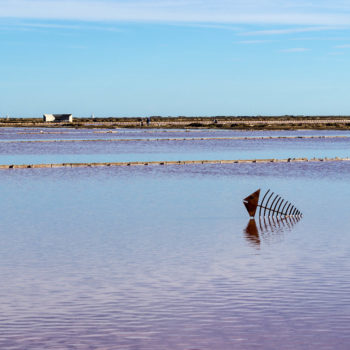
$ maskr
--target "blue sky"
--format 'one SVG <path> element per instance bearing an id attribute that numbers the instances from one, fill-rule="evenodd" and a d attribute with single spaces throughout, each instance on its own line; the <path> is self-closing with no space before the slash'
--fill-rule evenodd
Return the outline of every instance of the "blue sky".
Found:
<path id="1" fill-rule="evenodd" d="M 350 1 L 296 0 L 291 1 L 273 0 L 176 0 L 104 0 L 100 1 L 66 0 L 0 0 L 0 117 L 8 114 L 13 117 L 39 117 L 44 113 L 72 113 L 76 116 L 137 116 L 158 115 L 167 116 L 188 115 L 305 115 L 350 114 L 349 84 L 350 80 Z"/>

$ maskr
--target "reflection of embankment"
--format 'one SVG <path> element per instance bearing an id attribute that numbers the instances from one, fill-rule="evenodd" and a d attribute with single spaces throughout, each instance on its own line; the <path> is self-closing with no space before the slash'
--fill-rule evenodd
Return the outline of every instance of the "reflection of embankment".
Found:
<path id="1" fill-rule="evenodd" d="M 267 243 L 271 243 L 272 241 L 281 240 L 286 232 L 291 232 L 293 228 L 301 219 L 301 217 L 294 217 L 289 217 L 278 218 L 274 217 L 259 217 L 258 222 L 254 219 L 249 220 L 246 228 L 244 229 L 245 237 L 248 243 L 257 247 L 259 247 L 262 241 L 266 241 Z"/>

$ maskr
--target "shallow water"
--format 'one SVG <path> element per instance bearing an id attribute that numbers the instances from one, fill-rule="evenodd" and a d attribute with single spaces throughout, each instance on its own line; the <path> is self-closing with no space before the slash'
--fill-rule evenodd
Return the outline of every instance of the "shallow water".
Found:
<path id="1" fill-rule="evenodd" d="M 3 283 L 0 289 L 0 349 L 160 349 L 269 349 L 347 349 L 350 341 L 350 248 L 348 211 L 350 165 L 348 162 L 308 163 L 197 165 L 156 167 L 45 169 L 0 170 L 1 187 L 0 278 Z M 241 199 L 257 189 L 272 189 L 300 208 L 305 216 L 298 222 L 256 222 L 257 232 L 247 227 L 249 220 Z M 330 143 L 328 148 L 337 147 Z"/>
<path id="2" fill-rule="evenodd" d="M 304 136 L 335 135 L 350 136 L 350 131 L 342 130 L 274 130 L 267 131 L 231 130 L 209 129 L 111 129 L 78 129 L 56 128 L 3 128 L 0 131 L 0 140 L 49 140 L 72 139 L 84 140 L 89 139 L 117 139 L 162 138 L 168 138 L 185 137 L 189 138 L 196 137 L 248 137 L 271 136 Z"/>
<path id="3" fill-rule="evenodd" d="M 116 162 L 139 161 L 215 160 L 236 159 L 274 158 L 325 157 L 350 157 L 350 132 L 329 132 L 328 134 L 323 131 L 291 132 L 252 132 L 230 131 L 193 131 L 189 132 L 182 130 L 161 132 L 157 130 L 121 130 L 111 135 L 89 130 L 85 131 L 60 129 L 54 131 L 50 129 L 45 132 L 55 134 L 43 134 L 41 139 L 31 139 L 31 141 L 48 140 L 47 135 L 60 142 L 26 142 L 16 139 L 19 133 L 28 133 L 30 138 L 35 131 L 29 130 L 12 129 L 11 137 L 3 131 L 0 135 L 0 164 L 21 164 L 79 162 Z M 337 138 L 318 138 L 310 139 L 306 138 L 286 139 L 218 139 L 222 137 L 297 136 L 326 136 L 344 136 Z M 190 140 L 194 137 L 213 137 L 217 139 L 203 140 Z M 167 138 L 180 137 L 184 140 L 163 140 L 165 133 Z M 131 135 L 137 135 L 138 140 L 132 140 Z M 92 141 L 97 139 L 95 135 L 99 135 L 100 141 Z M 82 141 L 82 134 L 85 139 L 91 141 Z M 151 140 L 142 140 L 151 136 Z M 63 139 L 59 138 L 64 135 Z"/>

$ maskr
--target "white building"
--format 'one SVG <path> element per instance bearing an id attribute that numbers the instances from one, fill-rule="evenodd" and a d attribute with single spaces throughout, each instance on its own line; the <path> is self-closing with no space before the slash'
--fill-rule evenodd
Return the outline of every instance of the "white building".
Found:
<path id="1" fill-rule="evenodd" d="M 43 117 L 43 121 L 46 122 L 73 122 L 73 118 L 72 114 L 44 114 Z"/>

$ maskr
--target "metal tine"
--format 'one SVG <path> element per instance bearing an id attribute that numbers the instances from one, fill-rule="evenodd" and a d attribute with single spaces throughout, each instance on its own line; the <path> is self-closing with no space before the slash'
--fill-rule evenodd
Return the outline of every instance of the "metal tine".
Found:
<path id="1" fill-rule="evenodd" d="M 291 203 L 289 203 L 289 204 L 286 209 L 286 210 L 283 214 L 284 216 L 288 216 L 287 213 L 288 215 L 288 210 L 291 205 Z"/>
<path id="2" fill-rule="evenodd" d="M 284 210 L 286 206 L 288 203 L 288 201 L 286 201 L 281 211 L 281 215 L 285 215 L 284 212 Z"/>
<path id="3" fill-rule="evenodd" d="M 278 204 L 282 198 L 282 197 L 279 196 L 279 198 L 276 202 L 275 205 L 272 210 L 272 216 L 275 216 L 273 215 L 277 216 L 278 213 L 275 211 L 277 210 L 275 210 Z M 272 205 L 271 206 L 272 208 Z"/>
<path id="4" fill-rule="evenodd" d="M 260 205 L 259 210 L 259 216 L 261 216 L 261 209 L 263 205 L 263 203 L 265 199 L 265 198 L 270 191 L 270 189 L 268 189 L 268 190 L 265 194 Z"/>
<path id="5" fill-rule="evenodd" d="M 276 199 L 280 196 L 276 194 L 276 196 L 273 200 L 269 208 L 267 209 L 269 210 L 268 214 L 270 217 L 270 214 L 272 210 L 272 208 L 276 200 Z M 272 213 L 272 217 L 273 215 L 275 213 Z"/>
<path id="6" fill-rule="evenodd" d="M 267 201 L 264 209 L 264 214 L 263 214 L 265 217 L 266 210 L 269 202 L 271 198 L 274 194 L 274 192 L 272 192 Z"/>
<path id="7" fill-rule="evenodd" d="M 277 209 L 276 216 L 279 214 L 281 214 L 280 210 L 281 206 L 284 201 L 284 198 L 283 200 L 281 196 L 281 198 L 282 200 L 279 205 Z M 277 204 L 276 205 L 277 207 Z"/>
<path id="8" fill-rule="evenodd" d="M 293 205 L 290 210 L 288 214 L 288 216 L 290 216 L 292 211 L 293 211 L 294 207 L 294 205 Z"/>
<path id="9" fill-rule="evenodd" d="M 273 216 L 277 217 L 280 214 L 277 208 L 278 207 L 280 207 L 280 205 L 283 201 L 282 197 L 279 197 L 279 198 L 276 203 L 274 208 L 273 209 Z"/>

